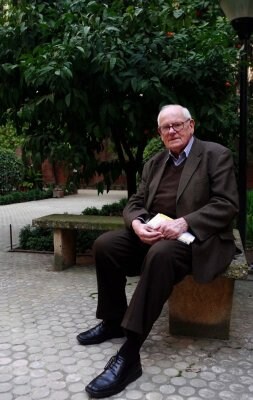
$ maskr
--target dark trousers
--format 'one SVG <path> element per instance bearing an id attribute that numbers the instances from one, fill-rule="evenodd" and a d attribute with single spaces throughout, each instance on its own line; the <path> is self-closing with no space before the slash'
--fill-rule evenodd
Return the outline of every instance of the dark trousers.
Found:
<path id="1" fill-rule="evenodd" d="M 162 240 L 150 246 L 142 243 L 132 230 L 125 229 L 108 232 L 101 235 L 94 243 L 94 253 L 96 265 L 98 292 L 97 318 L 105 320 L 112 320 L 117 319 L 122 320 L 122 326 L 126 329 L 147 337 L 154 323 L 161 313 L 164 304 L 171 294 L 174 285 L 182 280 L 186 275 L 191 273 L 191 245 L 187 245 L 177 240 Z M 126 276 L 134 276 L 141 275 L 128 306 L 125 290 L 127 280 Z"/>

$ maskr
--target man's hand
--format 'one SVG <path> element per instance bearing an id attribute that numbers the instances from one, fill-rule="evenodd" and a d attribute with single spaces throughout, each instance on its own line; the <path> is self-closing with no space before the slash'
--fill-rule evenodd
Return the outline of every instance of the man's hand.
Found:
<path id="1" fill-rule="evenodd" d="M 184 218 L 177 218 L 179 219 L 171 220 L 163 220 L 154 228 L 158 231 L 162 233 L 165 239 L 177 239 L 180 235 L 188 230 L 188 225 Z"/>
<path id="2" fill-rule="evenodd" d="M 136 219 L 132 221 L 132 227 L 137 236 L 139 237 L 142 242 L 151 245 L 160 240 L 164 238 L 164 235 L 158 230 L 153 228 L 148 225 L 143 223 L 140 220 Z"/>

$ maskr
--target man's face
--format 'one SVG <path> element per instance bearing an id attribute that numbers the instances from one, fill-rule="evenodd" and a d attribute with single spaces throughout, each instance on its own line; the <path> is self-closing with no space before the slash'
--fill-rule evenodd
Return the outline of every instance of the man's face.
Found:
<path id="1" fill-rule="evenodd" d="M 159 128 L 159 133 L 164 144 L 166 148 L 170 150 L 174 155 L 179 155 L 187 145 L 192 136 L 194 132 L 194 122 L 192 119 L 188 119 L 183 116 L 181 108 L 177 107 L 170 107 L 169 109 L 165 109 L 160 115 Z"/>

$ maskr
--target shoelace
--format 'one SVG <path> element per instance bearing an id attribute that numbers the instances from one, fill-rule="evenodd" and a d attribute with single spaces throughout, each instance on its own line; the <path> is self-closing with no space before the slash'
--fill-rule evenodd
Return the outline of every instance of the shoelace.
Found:
<path id="1" fill-rule="evenodd" d="M 111 369 L 113 373 L 117 372 L 114 370 L 117 368 L 118 354 L 118 352 L 115 356 L 111 357 L 111 358 L 107 363 L 105 366 L 104 370 L 109 369 L 107 368 L 111 368 Z"/>

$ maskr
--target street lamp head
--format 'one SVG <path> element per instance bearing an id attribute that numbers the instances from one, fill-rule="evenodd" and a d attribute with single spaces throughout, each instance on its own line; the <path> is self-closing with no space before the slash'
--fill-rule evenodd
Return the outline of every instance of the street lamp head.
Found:
<path id="1" fill-rule="evenodd" d="M 224 13 L 230 21 L 233 27 L 236 31 L 240 39 L 249 39 L 253 31 L 253 0 L 220 0 L 220 5 Z"/>

